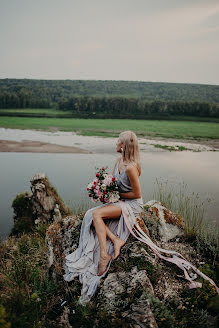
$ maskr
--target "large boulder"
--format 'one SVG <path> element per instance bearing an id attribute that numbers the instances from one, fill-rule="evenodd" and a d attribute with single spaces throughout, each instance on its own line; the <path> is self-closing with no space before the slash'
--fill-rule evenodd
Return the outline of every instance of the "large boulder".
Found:
<path id="1" fill-rule="evenodd" d="M 169 209 L 164 206 L 161 202 L 155 200 L 151 200 L 144 204 L 145 212 L 145 217 L 146 217 L 150 220 L 157 222 L 157 238 L 164 242 L 168 241 L 179 236 L 183 235 L 184 231 L 183 229 L 184 227 L 184 221 L 182 217 L 178 214 L 173 212 Z"/>

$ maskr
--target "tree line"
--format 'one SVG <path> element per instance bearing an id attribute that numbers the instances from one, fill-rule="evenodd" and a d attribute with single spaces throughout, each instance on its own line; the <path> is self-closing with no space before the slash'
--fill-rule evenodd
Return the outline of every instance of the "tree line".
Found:
<path id="1" fill-rule="evenodd" d="M 75 117 L 108 117 L 143 118 L 151 116 L 168 116 L 172 115 L 183 116 L 212 117 L 219 118 L 219 86 L 209 85 L 150 82 L 126 81 L 102 81 L 68 80 L 44 80 L 22 79 L 0 79 L 0 109 L 15 108 L 53 108 L 62 110 Z"/>
<path id="2" fill-rule="evenodd" d="M 168 115 L 185 116 L 210 117 L 219 117 L 219 104 L 203 102 L 164 101 L 147 101 L 135 98 L 113 97 L 109 98 L 103 97 L 73 97 L 69 99 L 59 101 L 59 109 L 70 112 L 76 116 L 84 115 L 93 116 L 101 114 L 108 115 L 111 117 L 138 118 L 142 118 L 150 116 L 170 116 Z"/>

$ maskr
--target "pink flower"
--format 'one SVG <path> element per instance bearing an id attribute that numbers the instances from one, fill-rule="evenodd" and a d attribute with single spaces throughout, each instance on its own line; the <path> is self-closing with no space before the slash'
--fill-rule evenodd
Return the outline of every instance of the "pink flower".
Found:
<path id="1" fill-rule="evenodd" d="M 102 195 L 102 194 L 99 189 L 97 190 L 96 188 L 95 193 L 97 197 L 101 197 Z"/>
<path id="2" fill-rule="evenodd" d="M 111 176 L 107 176 L 104 180 L 103 183 L 107 186 L 109 186 L 112 182 L 112 177 Z"/>

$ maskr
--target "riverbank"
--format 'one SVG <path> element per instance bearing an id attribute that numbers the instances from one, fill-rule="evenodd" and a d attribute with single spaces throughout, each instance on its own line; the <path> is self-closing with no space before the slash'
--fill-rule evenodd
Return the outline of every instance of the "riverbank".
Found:
<path id="1" fill-rule="evenodd" d="M 55 144 L 48 143 L 36 141 L 24 141 L 20 142 L 14 141 L 4 140 L 0 140 L 0 152 L 21 152 L 42 153 L 89 153 L 89 152 L 83 149 L 77 147 L 71 146 L 63 146 Z"/>
<path id="2" fill-rule="evenodd" d="M 10 151 L 19 152 L 17 151 L 32 152 L 46 152 L 51 153 L 55 152 L 60 153 L 106 153 L 111 154 L 115 153 L 116 139 L 115 137 L 92 136 L 85 136 L 77 134 L 74 132 L 67 132 L 54 129 L 51 131 L 26 130 L 18 129 L 0 128 L 0 152 Z M 183 139 L 145 136 L 146 137 L 139 137 L 140 152 L 148 152 L 185 151 L 185 150 L 194 152 L 207 151 L 219 151 L 219 139 L 207 139 L 207 138 L 199 140 Z"/>

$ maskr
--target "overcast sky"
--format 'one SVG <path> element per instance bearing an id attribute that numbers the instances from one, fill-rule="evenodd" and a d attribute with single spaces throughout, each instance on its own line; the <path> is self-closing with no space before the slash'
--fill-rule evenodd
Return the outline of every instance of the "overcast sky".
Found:
<path id="1" fill-rule="evenodd" d="M 0 0 L 0 78 L 70 79 L 119 80 L 149 81 L 212 84 L 219 84 L 219 0 Z"/>

